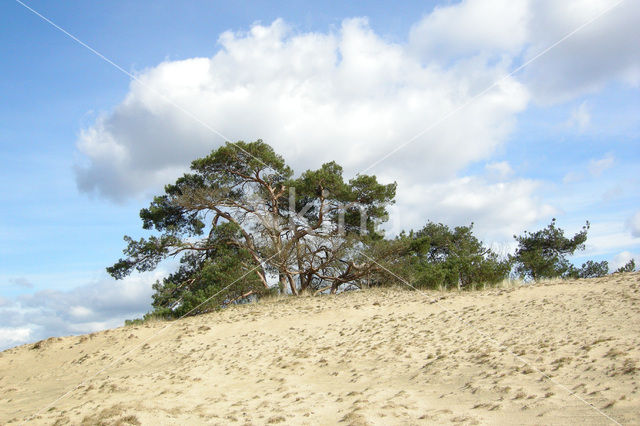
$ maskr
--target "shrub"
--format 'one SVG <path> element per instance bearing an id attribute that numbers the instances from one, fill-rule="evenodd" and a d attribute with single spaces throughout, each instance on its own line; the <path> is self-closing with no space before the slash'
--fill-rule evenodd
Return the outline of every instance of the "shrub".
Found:
<path id="1" fill-rule="evenodd" d="M 630 261 L 626 263 L 626 264 L 615 271 L 616 273 L 633 272 L 635 269 L 635 263 L 634 259 L 631 259 Z"/>
<path id="2" fill-rule="evenodd" d="M 415 286 L 425 288 L 451 287 L 466 288 L 473 284 L 487 283 L 492 284 L 499 282 L 506 278 L 511 268 L 510 260 L 506 259 L 501 259 L 473 235 L 473 223 L 468 226 L 459 226 L 452 229 L 446 225 L 439 223 L 428 222 L 422 229 L 416 232 L 412 231 L 408 234 L 402 234 L 398 239 L 406 241 L 406 248 L 403 255 L 414 278 Z"/>
<path id="3" fill-rule="evenodd" d="M 590 225 L 588 221 L 579 233 L 575 234 L 573 238 L 564 237 L 564 231 L 556 226 L 555 217 L 546 228 L 535 232 L 526 231 L 522 236 L 514 236 L 518 244 L 514 257 L 516 266 L 515 271 L 524 279 L 531 279 L 536 280 L 544 278 L 569 277 L 575 270 L 565 256 L 574 254 L 578 250 L 584 250 L 588 230 Z"/>
<path id="4" fill-rule="evenodd" d="M 592 278 L 601 277 L 607 275 L 609 270 L 608 261 L 595 262 L 590 260 L 585 263 L 583 263 L 580 269 L 571 266 L 569 271 L 566 275 L 567 277 L 576 278 Z"/>

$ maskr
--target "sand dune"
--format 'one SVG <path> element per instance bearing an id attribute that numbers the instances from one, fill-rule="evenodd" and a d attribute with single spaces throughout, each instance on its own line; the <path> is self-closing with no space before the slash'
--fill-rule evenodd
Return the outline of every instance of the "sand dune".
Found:
<path id="1" fill-rule="evenodd" d="M 495 289 L 470 293 L 412 292 L 399 289 L 374 290 L 329 296 L 271 300 L 170 323 L 157 322 L 75 337 L 53 338 L 0 353 L 0 423 L 75 424 L 342 424 L 367 425 L 456 423 L 465 424 L 609 424 L 640 424 L 640 272 L 598 279 L 548 283 L 513 289 Z M 60 400 L 55 400 L 82 382 L 79 387 Z"/>

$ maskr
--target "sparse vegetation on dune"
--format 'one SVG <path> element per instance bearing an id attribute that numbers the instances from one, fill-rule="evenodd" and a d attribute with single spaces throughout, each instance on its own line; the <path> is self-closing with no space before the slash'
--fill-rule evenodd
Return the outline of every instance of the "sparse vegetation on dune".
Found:
<path id="1" fill-rule="evenodd" d="M 608 273 L 608 263 L 588 261 L 577 269 L 566 258 L 585 247 L 589 223 L 572 238 L 567 238 L 554 220 L 544 229 L 514 237 L 518 244 L 515 254 L 500 256 L 473 235 L 473 225 L 452 227 L 428 221 L 421 230 L 404 232 L 392 239 L 385 239 L 378 226 L 388 219 L 387 208 L 394 202 L 396 183 L 380 184 L 375 176 L 359 175 L 348 181 L 344 180 L 341 167 L 335 162 L 324 163 L 318 170 L 307 170 L 297 177 L 282 157 L 263 141 L 229 143 L 192 162 L 191 171 L 165 187 L 165 194 L 155 197 L 150 206 L 139 211 L 144 228 L 157 234 L 137 240 L 126 236 L 125 256 L 106 270 L 118 280 L 134 271 L 152 271 L 166 258 L 181 256 L 179 269 L 154 284 L 152 310 L 143 319 L 176 318 L 204 313 L 232 305 L 275 295 L 332 294 L 345 290 L 400 284 L 416 288 L 469 290 L 494 286 L 507 279 L 583 278 L 604 276 Z M 620 271 L 632 271 L 635 265 L 629 263 Z"/>
<path id="2" fill-rule="evenodd" d="M 517 423 L 521 424 L 632 421 L 640 408 L 640 387 L 636 378 L 640 365 L 640 276 L 632 261 L 609 276 L 606 262 L 587 261 L 578 269 L 566 257 L 585 247 L 589 224 L 569 239 L 553 220 L 546 228 L 514 237 L 519 245 L 514 255 L 499 256 L 473 234 L 473 225 L 452 227 L 428 221 L 423 228 L 387 239 L 376 230 L 395 194 L 395 184 L 380 185 L 374 176 L 360 176 L 345 183 L 340 166 L 333 162 L 295 178 L 281 157 L 261 141 L 228 145 L 193 163 L 193 173 L 185 175 L 140 213 L 145 227 L 159 234 L 138 240 L 126 237 L 125 257 L 107 270 L 118 279 L 134 270 L 151 271 L 165 258 L 182 255 L 179 269 L 154 285 L 153 310 L 142 319 L 128 320 L 125 327 L 78 337 L 52 338 L 3 352 L 0 357 L 0 421 L 9 424 L 26 421 L 47 424 L 126 425 L 161 423 L 178 424 L 312 424 Z M 300 198 L 285 196 L 292 189 Z"/>
<path id="3" fill-rule="evenodd" d="M 19 424 L 38 411 L 34 424 L 293 424 L 425 424 L 461 422 L 467 424 L 608 424 L 612 421 L 575 397 L 579 397 L 621 424 L 634 424 L 640 407 L 640 384 L 637 379 L 640 364 L 640 273 L 620 273 L 598 278 L 575 280 L 552 279 L 523 285 L 511 280 L 480 291 L 418 291 L 397 287 L 382 287 L 319 297 L 267 297 L 256 303 L 232 306 L 224 310 L 167 323 L 151 321 L 85 336 L 58 338 L 7 350 L 0 357 L 0 423 Z M 54 400 L 76 386 L 75 390 L 49 407 Z"/>

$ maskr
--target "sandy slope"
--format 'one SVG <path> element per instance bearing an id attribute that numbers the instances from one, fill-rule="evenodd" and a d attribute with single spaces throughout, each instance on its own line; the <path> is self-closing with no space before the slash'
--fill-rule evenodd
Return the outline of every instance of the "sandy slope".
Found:
<path id="1" fill-rule="evenodd" d="M 491 290 L 468 293 L 418 293 L 401 290 L 379 290 L 330 296 L 268 301 L 177 322 L 125 327 L 86 336 L 55 338 L 0 353 L 0 423 L 22 422 L 40 410 L 35 423 L 57 424 L 232 424 L 427 424 L 451 422 L 469 424 L 606 424 L 612 421 L 568 392 L 573 392 L 621 424 L 640 424 L 640 272 L 592 280 L 548 284 L 508 290 Z M 55 399 L 110 364 L 129 348 L 138 346 L 134 351 L 48 408 Z M 535 369 L 549 376 L 557 385 Z"/>

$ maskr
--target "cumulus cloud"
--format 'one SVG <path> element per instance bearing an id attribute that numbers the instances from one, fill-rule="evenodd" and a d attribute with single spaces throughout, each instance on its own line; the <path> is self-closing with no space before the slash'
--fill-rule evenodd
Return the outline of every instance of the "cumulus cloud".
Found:
<path id="1" fill-rule="evenodd" d="M 532 180 L 520 179 L 508 182 L 489 182 L 479 176 L 469 176 L 435 184 L 418 184 L 404 181 L 399 185 L 398 202 L 393 211 L 390 231 L 395 233 L 409 227 L 415 229 L 422 227 L 428 218 L 433 221 L 456 225 L 473 223 L 479 237 L 488 243 L 510 241 L 513 234 L 520 233 L 528 224 L 535 223 L 556 213 L 552 206 L 544 203 L 534 195 L 539 183 Z"/>
<path id="2" fill-rule="evenodd" d="M 489 163 L 485 165 L 485 169 L 488 175 L 492 179 L 499 180 L 503 180 L 508 178 L 512 176 L 514 172 L 513 170 L 507 161 L 500 162 L 495 162 Z"/>
<path id="3" fill-rule="evenodd" d="M 454 4 L 437 8 L 413 26 L 410 34 L 411 48 L 422 56 L 446 63 L 470 56 L 479 56 L 488 61 L 503 60 L 514 61 L 514 66 L 531 61 L 523 71 L 523 79 L 538 102 L 547 103 L 567 100 L 579 95 L 596 91 L 612 80 L 636 86 L 640 83 L 640 52 L 635 41 L 640 39 L 640 2 L 626 1 L 616 6 L 619 0 L 569 0 L 565 1 L 547 0 L 464 0 Z M 570 37 L 558 42 L 578 28 Z M 608 13 L 601 13 L 613 7 Z"/>
<path id="4" fill-rule="evenodd" d="M 206 127 L 214 128 L 231 140 L 254 140 L 260 137 L 280 151 L 297 170 L 318 167 L 322 162 L 339 159 L 350 175 L 357 173 L 440 118 L 444 112 L 457 108 L 506 72 L 505 64 L 488 65 L 473 61 L 443 69 L 435 64 L 424 64 L 403 46 L 387 42 L 373 32 L 365 19 L 345 20 L 338 32 L 294 34 L 280 19 L 267 26 L 255 25 L 246 33 L 224 33 L 219 40 L 221 48 L 213 57 L 163 63 L 140 74 L 122 103 L 80 134 L 78 145 L 83 160 L 76 165 L 77 182 L 82 191 L 99 193 L 116 200 L 144 193 L 151 188 L 159 188 L 182 172 L 191 160 L 222 144 L 221 138 Z M 525 88 L 514 79 L 506 79 L 497 87 L 371 171 L 396 177 L 403 176 L 434 182 L 450 178 L 470 163 L 488 158 L 505 140 L 514 124 L 514 116 L 526 106 L 528 98 Z M 207 125 L 202 125 L 173 105 L 160 98 L 157 93 L 186 108 Z"/>
<path id="5" fill-rule="evenodd" d="M 640 261 L 640 256 L 635 255 L 628 251 L 623 251 L 618 254 L 614 257 L 610 263 L 610 271 L 614 271 L 626 265 L 629 261 L 633 259 L 636 261 L 637 266 Z"/>
<path id="6" fill-rule="evenodd" d="M 639 63 L 632 36 L 639 30 L 633 21 L 640 8 L 636 2 L 626 2 L 529 65 L 522 79 L 509 77 L 468 105 L 468 101 L 510 71 L 519 61 L 526 60 L 605 9 L 612 2 L 590 0 L 555 2 L 465 0 L 459 3 L 437 8 L 412 26 L 407 44 L 391 43 L 375 33 L 364 19 L 346 19 L 337 32 L 296 33 L 282 20 L 252 27 L 246 32 L 226 32 L 218 38 L 220 49 L 213 57 L 164 62 L 140 73 L 123 101 L 80 133 L 77 144 L 80 155 L 75 170 L 79 189 L 118 201 L 156 191 L 186 170 L 190 161 L 219 146 L 224 140 L 254 140 L 260 137 L 277 149 L 298 171 L 319 166 L 322 162 L 338 159 L 351 176 L 423 131 L 449 111 L 457 112 L 369 171 L 393 180 L 435 185 L 460 177 L 459 173 L 474 162 L 489 160 L 497 148 L 504 144 L 514 126 L 517 114 L 527 107 L 532 89 L 537 97 L 564 97 L 588 91 L 613 78 L 633 83 Z M 583 103 L 574 113 L 571 122 L 580 128 L 589 124 L 588 106 Z M 613 161 L 607 157 L 589 166 L 593 174 L 601 173 Z M 507 171 L 487 166 L 495 179 L 507 179 Z"/>
<path id="7" fill-rule="evenodd" d="M 246 33 L 225 32 L 219 39 L 221 50 L 212 57 L 166 62 L 140 74 L 123 102 L 81 133 L 77 146 L 84 160 L 75 167 L 79 189 L 118 200 L 156 190 L 185 170 L 191 160 L 205 154 L 223 142 L 207 126 L 235 141 L 262 138 L 280 152 L 297 171 L 318 167 L 325 161 L 338 160 L 348 176 L 357 174 L 402 143 L 410 140 L 448 112 L 460 107 L 507 72 L 509 64 L 471 59 L 445 67 L 417 56 L 410 46 L 390 43 L 373 32 L 365 19 L 349 19 L 334 33 L 295 33 L 280 19 L 267 26 L 255 25 Z M 427 217 L 447 217 L 447 223 L 454 223 L 458 217 L 510 217 L 499 225 L 510 229 L 525 226 L 546 210 L 534 201 L 534 184 L 529 181 L 506 182 L 498 186 L 483 179 L 459 180 L 459 172 L 474 162 L 486 160 L 506 141 L 515 123 L 516 116 L 529 102 L 526 88 L 511 77 L 507 79 L 369 171 L 386 182 L 399 181 L 398 211 L 419 211 L 421 223 Z M 413 192 L 416 181 L 421 184 L 419 194 L 435 190 L 447 200 L 431 200 L 428 208 L 417 209 L 404 194 Z M 511 178 L 513 172 L 508 163 L 491 163 L 486 168 L 491 181 Z M 490 201 L 479 207 L 463 203 L 453 206 L 451 199 L 474 198 L 483 193 Z M 158 92 L 204 121 L 206 127 L 158 96 Z M 532 206 L 532 213 L 521 212 L 521 206 Z M 479 227 L 492 221 L 478 218 Z"/>
<path id="8" fill-rule="evenodd" d="M 472 55 L 492 55 L 508 53 L 514 54 L 521 50 L 528 37 L 527 30 L 530 17 L 528 0 L 465 0 L 459 3 L 452 5 L 436 7 L 433 12 L 426 16 L 412 27 L 410 34 L 411 47 L 424 57 L 434 57 L 448 60 L 458 57 Z"/>
<path id="9" fill-rule="evenodd" d="M 437 122 L 446 112 L 460 110 L 369 171 L 394 180 L 436 185 L 458 178 L 461 171 L 475 162 L 488 160 L 507 139 L 514 126 L 516 115 L 527 107 L 531 88 L 539 97 L 583 93 L 614 77 L 633 83 L 639 56 L 629 37 L 638 31 L 632 20 L 640 8 L 629 1 L 560 44 L 528 67 L 522 84 L 516 77 L 501 78 L 520 61 L 531 57 L 609 6 L 609 1 L 542 2 L 493 0 L 486 2 L 469 0 L 438 8 L 412 26 L 407 44 L 391 43 L 373 32 L 366 19 L 347 19 L 336 32 L 295 33 L 283 20 L 253 26 L 246 32 L 225 32 L 218 38 L 220 49 L 213 57 L 164 62 L 140 73 L 123 102 L 81 132 L 77 144 L 81 160 L 75 165 L 78 188 L 118 201 L 156 191 L 187 169 L 189 162 L 222 144 L 223 139 L 248 141 L 262 138 L 279 152 L 298 170 L 318 167 L 322 162 L 338 159 L 351 176 Z M 582 129 L 589 123 L 588 106 L 583 103 L 575 112 L 570 122 Z M 495 179 L 507 179 L 511 172 L 497 162 L 486 170 Z M 611 165 L 612 156 L 590 164 L 591 173 L 596 175 Z M 501 83 L 468 105 L 469 100 L 499 79 Z M 493 190 L 487 185 L 480 192 Z"/>
<path id="10" fill-rule="evenodd" d="M 87 333 L 122 325 L 125 319 L 137 317 L 150 309 L 152 289 L 150 284 L 162 276 L 166 271 L 159 270 L 152 273 L 141 274 L 118 281 L 106 278 L 67 291 L 51 290 L 44 290 L 10 299 L 4 299 L 0 306 L 0 350 L 13 346 L 46 338 L 52 336 Z"/>
<path id="11" fill-rule="evenodd" d="M 624 222 L 612 221 L 610 222 L 598 221 L 591 223 L 585 252 L 580 253 L 580 256 L 585 258 L 606 255 L 615 252 L 623 251 L 625 248 L 637 246 L 638 242 L 624 228 Z"/>
<path id="12" fill-rule="evenodd" d="M 0 327 L 0 350 L 22 343 L 29 340 L 31 335 L 31 329 L 27 327 Z"/>
<path id="13" fill-rule="evenodd" d="M 599 0 L 569 0 L 565 1 L 544 0 L 529 2 L 528 45 L 525 55 L 525 61 L 532 58 L 574 30 L 616 4 L 621 3 L 559 44 L 537 59 L 524 70 L 524 79 L 536 100 L 545 103 L 563 101 L 582 94 L 596 91 L 611 81 L 619 81 L 637 87 L 640 82 L 640 51 L 637 47 L 637 41 L 640 37 L 640 2 L 635 1 Z"/>
<path id="14" fill-rule="evenodd" d="M 633 237 L 638 238 L 640 238 L 640 210 L 627 220 L 627 227 Z"/>

